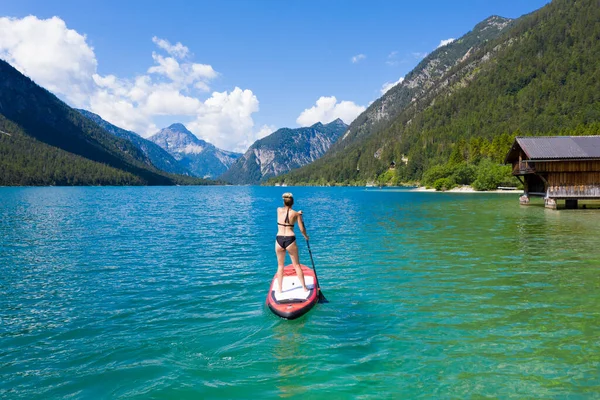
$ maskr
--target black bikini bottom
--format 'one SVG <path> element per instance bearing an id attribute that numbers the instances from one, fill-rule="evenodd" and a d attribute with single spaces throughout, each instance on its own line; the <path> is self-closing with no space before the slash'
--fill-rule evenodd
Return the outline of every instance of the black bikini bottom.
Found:
<path id="1" fill-rule="evenodd" d="M 295 236 L 276 236 L 276 240 L 279 245 L 280 246 L 284 249 L 285 249 L 295 242 L 296 238 Z"/>

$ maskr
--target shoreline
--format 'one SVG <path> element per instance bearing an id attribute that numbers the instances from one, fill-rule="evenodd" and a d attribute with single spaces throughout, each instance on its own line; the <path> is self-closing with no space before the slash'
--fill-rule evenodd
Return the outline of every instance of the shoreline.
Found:
<path id="1" fill-rule="evenodd" d="M 479 191 L 475 190 L 472 186 L 468 185 L 464 185 L 445 191 L 437 191 L 433 188 L 427 188 L 423 186 L 418 187 L 410 190 L 412 191 L 421 192 L 449 193 L 494 193 L 517 194 L 523 194 L 525 191 L 518 189 L 512 189 L 500 190 L 500 189 L 488 191 Z"/>

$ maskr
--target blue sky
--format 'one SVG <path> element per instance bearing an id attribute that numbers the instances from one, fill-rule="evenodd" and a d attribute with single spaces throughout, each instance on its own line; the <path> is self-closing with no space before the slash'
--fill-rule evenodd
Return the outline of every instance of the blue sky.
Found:
<path id="1" fill-rule="evenodd" d="M 257 138 L 278 127 L 295 127 L 313 122 L 320 115 L 318 108 L 299 119 L 304 110 L 314 107 L 319 98 L 335 96 L 335 100 L 321 101 L 321 107 L 331 107 L 324 118 L 354 114 L 380 96 L 383 83 L 396 81 L 415 67 L 424 54 L 431 52 L 445 39 L 460 37 L 491 14 L 514 18 L 542 7 L 547 0 L 464 1 L 460 2 L 436 1 L 214 1 L 206 2 L 176 1 L 104 1 L 100 2 L 21 0 L 1 2 L 0 17 L 8 17 L 0 27 L 5 38 L 20 35 L 12 44 L 0 38 L 0 56 L 73 105 L 91 108 L 106 119 L 147 136 L 154 130 L 176 121 L 187 123 L 197 135 L 228 149 L 242 150 Z M 119 90 L 134 87 L 136 77 L 149 76 L 147 88 L 167 82 L 167 71 L 148 70 L 159 64 L 159 55 L 164 61 L 171 57 L 181 65 L 202 65 L 204 73 L 177 86 L 179 98 L 143 109 L 129 97 L 119 97 Z M 39 58 L 40 50 L 21 51 L 20 46 L 27 41 L 43 41 L 55 34 L 67 37 L 70 29 L 82 37 L 76 40 L 60 40 L 51 46 L 73 46 L 64 52 L 63 61 L 72 58 L 87 67 L 66 71 L 64 65 L 58 65 L 55 77 L 50 72 L 53 66 L 36 67 L 33 55 Z M 43 35 L 36 35 L 42 22 L 54 16 L 65 23 L 62 29 L 57 22 Z M 96 85 L 102 85 L 109 93 L 90 101 L 92 90 L 98 96 Z M 37 20 L 28 20 L 27 29 L 16 23 L 30 14 Z M 174 50 L 177 43 L 188 48 L 184 55 Z M 92 82 L 84 76 L 93 72 L 99 77 Z M 47 57 L 62 54 L 62 50 L 52 50 Z M 77 74 L 79 78 L 72 80 L 63 74 Z M 182 104 L 181 113 L 174 109 L 179 100 Z M 109 102 L 123 104 L 121 109 L 114 108 Z M 214 92 L 227 94 L 212 98 Z M 156 43 L 166 41 L 162 48 Z M 115 82 L 106 79 L 113 75 Z"/>

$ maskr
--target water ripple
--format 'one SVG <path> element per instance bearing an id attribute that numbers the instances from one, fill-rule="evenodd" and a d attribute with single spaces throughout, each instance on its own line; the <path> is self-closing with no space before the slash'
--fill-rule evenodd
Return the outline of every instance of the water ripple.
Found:
<path id="1" fill-rule="evenodd" d="M 600 216 L 596 211 L 559 212 L 546 210 L 539 204 L 521 208 L 514 196 L 440 194 L 346 188 L 293 188 L 299 210 L 303 208 L 319 277 L 330 303 L 320 305 L 300 320 L 281 321 L 264 308 L 265 293 L 276 267 L 273 245 L 275 208 L 280 204 L 281 188 L 239 187 L 182 187 L 178 188 L 0 188 L 0 396 L 4 398 L 243 398 L 314 397 L 357 398 L 566 397 L 591 397 L 600 392 L 600 344 L 598 268 L 600 257 L 595 241 Z M 310 264 L 304 240 L 298 240 L 303 264 Z"/>

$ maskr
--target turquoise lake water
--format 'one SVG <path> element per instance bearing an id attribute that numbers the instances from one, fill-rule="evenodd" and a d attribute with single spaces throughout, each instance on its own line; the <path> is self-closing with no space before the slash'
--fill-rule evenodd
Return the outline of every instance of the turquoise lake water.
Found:
<path id="1" fill-rule="evenodd" d="M 168 187 L 160 188 L 92 188 L 0 188 L 0 398 L 46 399 L 51 398 L 306 398 L 347 399 L 512 397 L 519 398 L 600 398 L 600 210 L 547 210 L 540 204 L 519 207 L 517 194 L 450 194 L 355 188 Z M 320 282 L 330 303 L 317 305 L 309 314 L 295 321 L 278 320 L 263 304 L 277 264 L 274 253 L 275 211 L 285 190 L 294 192 L 297 209 L 303 209 Z M 305 241 L 299 240 L 301 263 L 310 265 Z"/>

